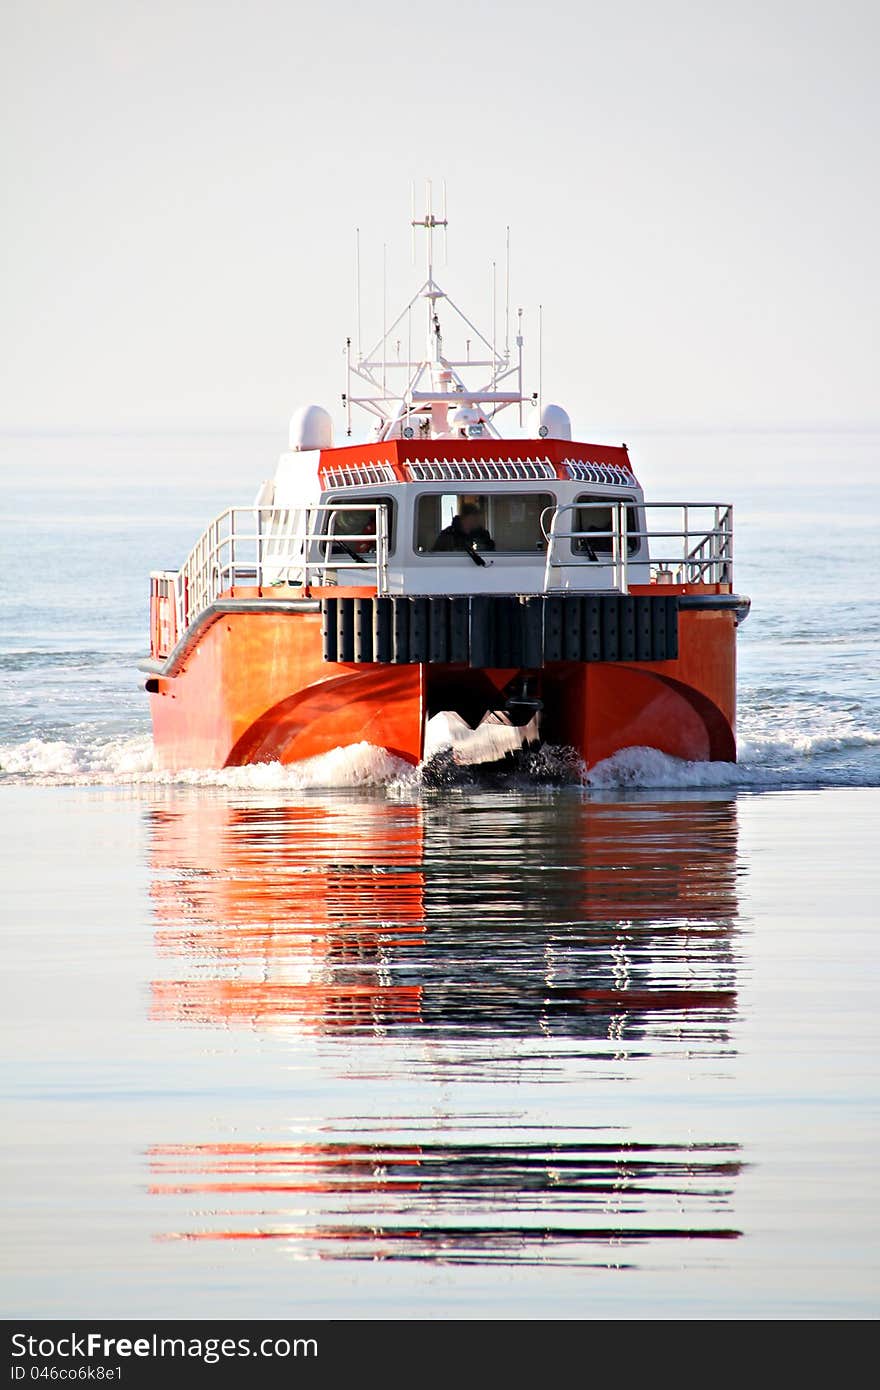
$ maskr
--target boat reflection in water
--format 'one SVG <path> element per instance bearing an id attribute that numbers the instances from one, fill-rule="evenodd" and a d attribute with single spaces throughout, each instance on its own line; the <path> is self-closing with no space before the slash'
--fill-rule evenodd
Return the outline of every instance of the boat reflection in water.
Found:
<path id="1" fill-rule="evenodd" d="M 716 1136 L 677 1143 L 651 1103 L 639 1110 L 638 1133 L 626 1109 L 609 1109 L 607 1082 L 619 1088 L 642 1066 L 716 1069 L 732 1051 L 737 959 L 736 810 L 734 801 L 626 802 L 555 792 L 396 801 L 354 794 L 266 804 L 198 796 L 152 807 L 150 821 L 158 952 L 170 976 L 153 982 L 152 1014 L 157 1022 L 257 1033 L 267 1045 L 298 1050 L 320 1074 L 308 1092 L 327 1095 L 327 1119 L 285 1118 L 278 1132 L 243 1141 L 157 1145 L 149 1154 L 155 1195 L 185 1201 L 185 1222 L 163 1235 L 191 1239 L 280 1241 L 322 1258 L 436 1259 L 446 1262 L 609 1263 L 609 1248 L 680 1239 L 720 1240 L 738 1235 L 731 1211 L 739 1146 Z M 336 1084 L 354 1071 L 360 1080 L 358 1115 L 331 1118 Z M 397 1114 L 371 1113 L 387 1104 L 389 1083 L 400 1102 Z M 447 1088 L 465 1088 L 470 1105 L 452 1106 Z"/>

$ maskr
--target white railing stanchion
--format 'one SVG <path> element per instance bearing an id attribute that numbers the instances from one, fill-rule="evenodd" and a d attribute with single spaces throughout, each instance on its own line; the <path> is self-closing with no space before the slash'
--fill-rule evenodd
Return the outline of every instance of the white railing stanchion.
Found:
<path id="1" fill-rule="evenodd" d="M 618 587 L 621 593 L 627 592 L 628 586 L 628 532 L 627 505 L 619 500 L 617 504 L 618 512 L 620 537 L 619 544 L 620 566 Z"/>
<path id="2" fill-rule="evenodd" d="M 308 592 L 310 588 L 310 572 L 309 567 L 310 553 L 310 543 L 309 538 L 311 534 L 311 507 L 306 507 L 304 513 L 303 572 L 302 582 L 304 590 Z"/>
<path id="3" fill-rule="evenodd" d="M 544 519 L 546 511 L 541 514 L 541 528 L 547 541 L 547 548 L 545 560 L 544 583 L 544 593 L 551 591 L 552 571 L 554 560 L 554 553 L 557 536 L 556 524 L 560 514 L 560 508 L 556 507 L 552 509 L 549 533 L 544 529 Z"/>
<path id="4" fill-rule="evenodd" d="M 388 587 L 388 515 L 385 506 L 380 506 L 377 510 L 377 593 L 386 594 Z"/>

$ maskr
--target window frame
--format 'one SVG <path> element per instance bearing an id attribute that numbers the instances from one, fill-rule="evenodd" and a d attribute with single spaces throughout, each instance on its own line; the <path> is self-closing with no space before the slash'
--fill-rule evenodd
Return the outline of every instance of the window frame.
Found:
<path id="1" fill-rule="evenodd" d="M 633 512 L 636 520 L 635 530 L 640 531 L 644 530 L 641 501 L 628 493 L 618 495 L 578 494 L 573 501 L 575 524 L 571 530 L 579 529 L 577 523 L 577 513 L 580 508 L 592 506 L 606 506 L 610 509 L 614 502 L 625 502 L 627 513 L 627 559 L 631 560 L 641 553 L 645 538 L 641 536 L 630 537 L 630 517 Z M 581 563 L 604 563 L 613 553 L 612 537 L 605 537 L 602 543 L 608 549 L 599 549 L 597 561 L 591 561 L 586 554 L 587 541 L 571 539 L 570 543 L 572 555 Z"/>
<path id="2" fill-rule="evenodd" d="M 388 559 L 395 554 L 397 538 L 397 498 L 389 494 L 372 495 L 350 494 L 340 489 L 339 493 L 328 497 L 324 505 L 343 512 L 346 508 L 343 503 L 349 506 L 374 506 L 385 505 L 388 512 Z M 316 537 L 316 544 L 324 546 L 332 512 L 328 510 L 321 513 L 320 537 Z M 369 513 L 361 513 L 365 520 L 369 520 Z M 345 536 L 338 536 L 333 539 L 345 540 Z"/>
<path id="3" fill-rule="evenodd" d="M 478 497 L 485 500 L 495 497 L 507 498 L 522 497 L 533 497 L 550 499 L 542 509 L 542 513 L 548 505 L 554 508 L 560 505 L 557 494 L 542 488 L 513 490 L 510 486 L 477 491 L 476 486 L 453 492 L 446 486 L 423 489 L 414 496 L 412 535 L 412 552 L 418 560 L 443 560 L 467 553 L 453 550 L 441 551 L 421 549 L 418 544 L 421 503 L 428 498 L 439 498 L 453 496 L 457 498 Z M 546 540 L 541 534 L 540 543 L 531 549 L 512 550 L 499 548 L 497 541 L 495 550 L 480 552 L 482 554 L 506 558 L 539 557 L 543 560 L 546 555 Z M 468 483 L 472 480 L 450 479 L 445 482 Z M 478 484 L 494 480 L 473 480 Z M 552 481 L 541 479 L 542 483 Z"/>

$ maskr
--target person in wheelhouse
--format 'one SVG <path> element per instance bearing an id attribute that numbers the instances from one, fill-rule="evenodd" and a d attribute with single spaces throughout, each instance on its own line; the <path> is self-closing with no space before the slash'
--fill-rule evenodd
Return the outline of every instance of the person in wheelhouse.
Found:
<path id="1" fill-rule="evenodd" d="M 432 552 L 466 551 L 471 552 L 496 550 L 495 542 L 485 525 L 482 509 L 478 503 L 463 501 L 458 512 L 447 526 L 441 530 L 432 546 Z"/>

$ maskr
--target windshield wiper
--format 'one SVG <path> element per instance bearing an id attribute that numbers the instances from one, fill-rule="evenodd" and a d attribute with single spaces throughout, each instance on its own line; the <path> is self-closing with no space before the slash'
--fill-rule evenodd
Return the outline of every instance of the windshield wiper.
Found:
<path id="1" fill-rule="evenodd" d="M 336 546 L 358 563 L 364 564 L 367 563 L 366 559 L 355 551 L 352 547 L 345 542 L 334 537 L 334 542 Z"/>
<path id="2" fill-rule="evenodd" d="M 466 552 L 475 564 L 481 567 L 485 567 L 487 563 L 477 549 L 475 544 L 465 547 Z"/>

